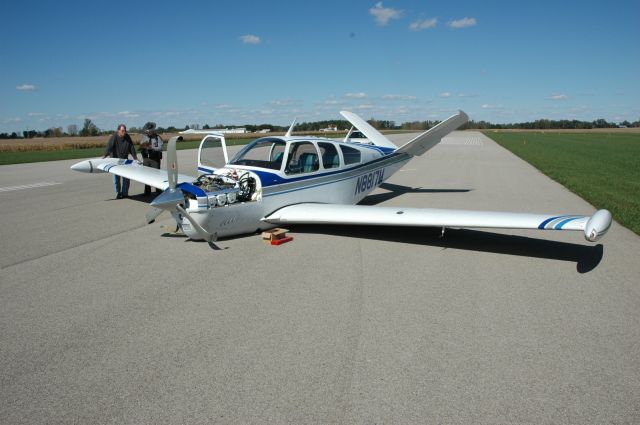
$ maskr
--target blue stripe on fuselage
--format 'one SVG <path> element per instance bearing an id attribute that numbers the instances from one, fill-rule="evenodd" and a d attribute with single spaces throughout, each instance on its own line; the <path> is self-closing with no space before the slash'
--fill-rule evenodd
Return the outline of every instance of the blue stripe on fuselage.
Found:
<path id="1" fill-rule="evenodd" d="M 371 161 L 356 167 L 349 168 L 330 173 L 326 173 L 318 175 L 314 175 L 302 178 L 290 179 L 280 179 L 281 183 L 272 184 L 271 187 L 281 185 L 283 186 L 291 182 L 299 182 L 327 176 L 337 176 L 340 174 L 350 174 L 343 177 L 306 185 L 289 189 L 285 189 L 280 191 L 264 194 L 265 197 L 307 189 L 343 181 L 356 178 L 359 173 L 357 172 L 362 168 L 377 163 L 381 162 L 381 160 L 389 159 L 393 156 L 388 154 L 388 156 Z M 396 163 L 395 161 L 388 164 L 379 164 L 383 168 Z M 407 156 L 406 160 L 410 159 L 410 156 L 402 154 L 396 155 L 392 157 Z M 374 166 L 373 169 L 379 168 Z"/>
<path id="2" fill-rule="evenodd" d="M 400 156 L 407 155 L 403 153 L 394 153 L 395 149 L 385 148 L 389 150 L 391 153 L 371 161 L 347 168 L 340 168 L 336 170 L 329 171 L 319 174 L 309 174 L 301 176 L 288 178 L 282 177 L 276 173 L 266 171 L 262 169 L 245 168 L 240 166 L 239 168 L 248 170 L 258 175 L 260 179 L 263 189 L 275 186 L 332 176 L 336 176 L 347 173 L 352 173 L 362 168 L 370 166 Z M 277 192 L 264 194 L 265 197 L 324 185 L 342 181 L 356 177 L 351 175 L 350 176 L 334 179 L 327 181 L 309 185 L 302 187 L 298 187 Z M 198 171 L 212 173 L 214 169 L 208 169 L 204 167 L 198 167 Z M 233 164 L 227 164 L 226 167 L 234 167 Z"/>
<path id="3" fill-rule="evenodd" d="M 345 168 L 341 168 L 335 171 L 329 171 L 324 173 L 299 176 L 300 177 L 284 178 L 277 174 L 260 170 L 250 170 L 256 173 L 260 177 L 263 187 L 267 187 L 286 183 L 290 183 L 317 178 L 349 172 L 384 161 L 402 154 L 393 154 L 393 153 L 368 162 L 357 165 L 357 166 Z"/>

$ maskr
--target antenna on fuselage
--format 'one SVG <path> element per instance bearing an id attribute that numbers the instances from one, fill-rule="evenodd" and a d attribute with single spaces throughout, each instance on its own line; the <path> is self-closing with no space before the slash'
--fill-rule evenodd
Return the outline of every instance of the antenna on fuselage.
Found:
<path id="1" fill-rule="evenodd" d="M 291 137 L 292 135 L 293 129 L 295 125 L 296 121 L 296 118 L 294 118 L 294 119 L 286 134 L 285 133 L 285 137 Z"/>

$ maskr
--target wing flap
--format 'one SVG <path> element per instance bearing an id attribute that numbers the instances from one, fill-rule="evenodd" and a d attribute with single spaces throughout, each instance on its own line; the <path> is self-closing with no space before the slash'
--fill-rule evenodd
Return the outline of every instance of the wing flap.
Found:
<path id="1" fill-rule="evenodd" d="M 500 228 L 562 230 L 584 230 L 590 217 L 581 215 L 563 215 L 498 212 L 419 208 L 385 207 L 354 205 L 316 204 L 305 203 L 288 206 L 277 211 L 262 219 L 267 222 L 277 224 L 330 224 L 363 225 L 410 226 L 468 228 Z"/>

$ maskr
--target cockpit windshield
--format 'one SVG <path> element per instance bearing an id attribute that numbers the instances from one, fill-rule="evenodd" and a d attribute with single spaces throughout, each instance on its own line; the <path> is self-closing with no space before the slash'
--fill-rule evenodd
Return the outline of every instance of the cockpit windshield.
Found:
<path id="1" fill-rule="evenodd" d="M 262 138 L 254 141 L 241 150 L 230 162 L 231 165 L 244 165 L 280 170 L 281 168 L 286 143 L 280 139 L 274 138 Z"/>

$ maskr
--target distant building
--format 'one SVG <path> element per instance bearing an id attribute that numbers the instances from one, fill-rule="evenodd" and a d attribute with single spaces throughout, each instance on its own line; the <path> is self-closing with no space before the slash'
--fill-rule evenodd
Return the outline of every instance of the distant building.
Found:
<path id="1" fill-rule="evenodd" d="M 256 133 L 260 133 L 263 134 L 268 133 L 272 130 L 268 129 L 263 129 L 256 131 Z"/>
<path id="2" fill-rule="evenodd" d="M 244 128 L 226 128 L 222 129 L 211 129 L 212 132 L 217 132 L 227 134 L 243 134 L 249 132 Z"/>
<path id="3" fill-rule="evenodd" d="M 338 130 L 337 126 L 332 124 L 333 125 L 330 125 L 326 128 L 321 129 L 318 131 L 325 132 L 337 132 Z"/>

